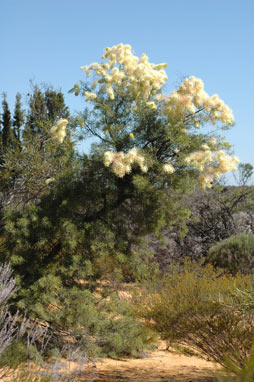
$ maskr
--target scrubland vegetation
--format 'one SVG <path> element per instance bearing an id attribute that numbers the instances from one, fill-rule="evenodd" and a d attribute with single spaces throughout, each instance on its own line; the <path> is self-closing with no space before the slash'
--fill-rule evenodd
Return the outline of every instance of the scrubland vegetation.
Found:
<path id="1" fill-rule="evenodd" d="M 143 357 L 144 351 L 154 345 L 159 336 L 168 342 L 169 349 L 196 354 L 215 361 L 224 367 L 225 373 L 217 378 L 239 381 L 252 381 L 254 364 L 254 293 L 253 260 L 254 198 L 253 187 L 249 186 L 253 168 L 250 164 L 241 164 L 232 154 L 229 143 L 220 134 L 234 123 L 232 110 L 216 95 L 210 96 L 205 92 L 203 82 L 195 77 L 186 78 L 177 89 L 164 95 L 164 86 L 167 80 L 164 64 L 152 65 L 144 53 L 140 58 L 134 56 L 130 46 L 121 44 L 105 50 L 102 64 L 96 63 L 82 68 L 91 79 L 74 85 L 70 92 L 82 97 L 89 105 L 77 115 L 71 115 L 61 91 L 32 85 L 25 108 L 18 93 L 14 113 L 10 113 L 6 95 L 3 96 L 0 131 L 0 368 L 2 375 L 14 373 L 16 380 L 70 381 L 79 380 L 80 373 L 91 373 L 89 366 L 95 357 Z M 226 186 L 219 178 L 227 172 L 238 169 L 238 186 Z M 76 148 L 79 143 L 92 135 L 96 140 L 89 154 L 80 154 Z M 61 358 L 77 362 L 71 374 L 62 370 Z M 127 299 L 119 289 L 134 284 Z"/>

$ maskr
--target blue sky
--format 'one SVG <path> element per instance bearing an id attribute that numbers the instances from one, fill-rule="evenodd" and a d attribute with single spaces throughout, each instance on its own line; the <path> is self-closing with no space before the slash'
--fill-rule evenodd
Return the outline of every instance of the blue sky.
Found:
<path id="1" fill-rule="evenodd" d="M 99 60 L 105 47 L 121 43 L 131 44 L 136 54 L 141 55 L 144 51 L 153 63 L 167 62 L 168 91 L 173 90 L 183 76 L 193 75 L 202 79 L 205 84 L 205 89 L 210 95 L 217 93 L 233 110 L 236 123 L 232 130 L 225 133 L 234 148 L 235 154 L 244 162 L 254 163 L 253 137 L 254 121 L 254 64 L 254 0 L 100 0 L 0 0 L 0 74 L 0 92 L 7 91 L 9 103 L 12 109 L 17 91 L 26 94 L 29 90 L 29 80 L 39 83 L 47 83 L 61 89 L 66 94 L 73 84 L 86 77 L 79 67 Z M 81 110 L 84 104 L 81 99 L 69 94 L 65 98 L 72 111 Z"/>

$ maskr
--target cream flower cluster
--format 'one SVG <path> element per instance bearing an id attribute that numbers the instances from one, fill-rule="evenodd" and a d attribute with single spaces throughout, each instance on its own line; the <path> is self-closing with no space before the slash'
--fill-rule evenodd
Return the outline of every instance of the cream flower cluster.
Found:
<path id="1" fill-rule="evenodd" d="M 239 158 L 226 154 L 224 150 L 212 152 L 208 146 L 209 145 L 202 145 L 203 151 L 198 151 L 191 154 L 185 159 L 185 162 L 188 166 L 189 164 L 197 168 L 200 172 L 199 181 L 202 188 L 211 187 L 214 179 L 219 178 L 223 174 L 231 170 L 236 171 L 237 169 L 236 164 L 240 163 Z"/>
<path id="2" fill-rule="evenodd" d="M 168 98 L 164 99 L 165 106 L 164 107 L 164 114 L 174 115 L 182 117 L 186 117 L 186 113 L 190 114 L 194 114 L 198 110 L 203 109 L 208 113 L 208 118 L 214 125 L 217 119 L 226 124 L 232 124 L 234 121 L 234 117 L 231 109 L 221 100 L 217 94 L 210 96 L 204 91 L 204 86 L 203 81 L 193 76 L 191 76 L 183 81 L 177 90 L 171 93 Z"/>
<path id="3" fill-rule="evenodd" d="M 164 172 L 171 174 L 175 172 L 175 170 L 173 166 L 169 163 L 165 164 L 164 163 L 163 168 Z"/>
<path id="4" fill-rule="evenodd" d="M 125 174 L 130 173 L 131 171 L 131 166 L 133 163 L 137 163 L 143 172 L 147 172 L 148 168 L 147 167 L 144 163 L 145 162 L 145 158 L 140 154 L 137 148 L 132 148 L 128 153 L 118 152 L 106 151 L 104 154 L 104 164 L 107 168 L 108 167 L 112 164 L 112 169 L 115 175 L 121 178 L 125 176 Z"/>
<path id="5" fill-rule="evenodd" d="M 68 120 L 66 119 L 61 119 L 57 121 L 57 124 L 50 129 L 50 133 L 54 135 L 57 140 L 61 143 L 62 143 L 66 135 L 66 127 L 68 123 Z"/>
<path id="6" fill-rule="evenodd" d="M 146 54 L 142 54 L 141 59 L 132 53 L 132 49 L 130 45 L 119 44 L 105 50 L 105 54 L 101 57 L 108 62 L 100 64 L 98 63 L 92 63 L 91 65 L 81 67 L 81 69 L 85 71 L 88 77 L 92 71 L 101 78 L 93 81 L 92 88 L 95 89 L 99 83 L 107 91 L 109 98 L 113 100 L 115 97 L 116 86 L 129 95 L 134 101 L 142 99 L 143 102 L 147 102 L 147 106 L 152 109 L 156 109 L 156 104 L 152 100 L 153 95 L 158 92 L 167 80 L 167 76 L 164 69 L 168 65 L 164 63 L 156 65 L 148 62 L 148 58 Z M 87 99 L 95 99 L 94 93 L 90 96 L 87 91 L 85 95 Z"/>
<path id="7" fill-rule="evenodd" d="M 86 90 L 85 95 L 86 101 L 89 101 L 97 98 L 97 97 L 96 93 L 87 91 Z"/>
<path id="8" fill-rule="evenodd" d="M 47 185 L 55 181 L 55 179 L 56 178 L 53 177 L 49 178 L 45 180 L 45 184 Z"/>

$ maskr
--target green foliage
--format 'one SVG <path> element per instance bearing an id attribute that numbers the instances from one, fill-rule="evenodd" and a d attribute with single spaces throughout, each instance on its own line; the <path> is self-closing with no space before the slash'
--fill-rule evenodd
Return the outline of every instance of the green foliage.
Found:
<path id="1" fill-rule="evenodd" d="M 12 128 L 11 115 L 5 93 L 3 93 L 3 102 L 2 100 L 3 111 L 2 115 L 1 122 L 2 127 L 0 131 L 0 145 L 1 163 L 3 160 L 3 155 L 10 149 L 14 149 L 17 145 L 17 139 Z"/>
<path id="2" fill-rule="evenodd" d="M 226 366 L 225 357 L 241 368 L 246 362 L 252 349 L 254 337 L 253 318 L 253 311 L 246 312 L 242 308 L 246 300 L 241 294 L 235 295 L 236 288 L 249 291 L 253 301 L 254 293 L 254 283 L 252 277 L 239 275 L 235 277 L 225 274 L 220 270 L 215 270 L 211 265 L 203 266 L 199 263 L 186 262 L 183 270 L 178 266 L 171 267 L 168 275 L 147 284 L 140 296 L 137 297 L 137 312 L 139 316 L 146 320 L 147 325 L 155 330 L 171 345 L 189 346 L 193 350 L 209 359 Z"/>
<path id="3" fill-rule="evenodd" d="M 239 165 L 237 174 L 234 176 L 239 186 L 246 186 L 251 179 L 251 178 L 253 174 L 253 166 L 249 163 L 240 163 Z"/>
<path id="4" fill-rule="evenodd" d="M 1 354 L 0 359 L 0 367 L 5 367 L 7 366 L 13 369 L 17 368 L 21 364 L 30 360 L 38 360 L 38 358 L 39 354 L 35 347 L 31 346 L 28 347 L 26 343 L 20 339 L 19 339 L 12 342 L 5 351 Z"/>
<path id="5" fill-rule="evenodd" d="M 35 175 L 29 180 L 31 184 L 27 192 L 31 202 L 18 208 L 5 208 L 5 222 L 4 245 L 1 250 L 1 259 L 10 261 L 15 271 L 20 289 L 15 300 L 16 306 L 23 311 L 27 311 L 29 317 L 48 322 L 54 335 L 52 346 L 62 347 L 64 339 L 63 333 L 67 333 L 90 354 L 105 354 L 113 356 L 137 356 L 151 339 L 145 328 L 126 309 L 121 319 L 109 318 L 113 314 L 120 314 L 124 304 L 120 300 L 111 307 L 111 303 L 105 308 L 101 306 L 101 297 L 97 298 L 93 295 L 92 281 L 100 277 L 114 276 L 114 280 L 131 277 L 143 269 L 148 269 L 149 264 L 141 261 L 137 253 L 129 262 L 128 242 L 126 233 L 119 224 L 119 240 L 116 242 L 116 234 L 110 226 L 102 223 L 97 217 L 100 181 L 85 183 L 80 178 L 80 170 L 74 161 L 65 160 L 64 147 L 59 157 L 48 151 L 45 164 L 48 170 L 58 164 L 66 164 L 55 176 L 55 181 L 49 185 L 37 182 Z M 43 182 L 43 168 L 38 167 L 38 181 Z M 34 186 L 39 192 L 37 198 L 31 199 Z M 41 161 L 31 158 L 30 169 L 33 163 L 41 165 Z M 91 281 L 83 287 L 79 280 Z M 47 147 L 51 150 L 51 146 L 47 146 L 41 152 L 45 155 Z M 33 151 L 40 159 L 41 151 Z M 112 212 L 108 210 L 108 218 L 112 217 Z M 86 204 L 90 196 L 90 205 Z M 27 172 L 22 171 L 23 178 Z M 120 237 L 125 239 L 120 242 Z"/>
<path id="6" fill-rule="evenodd" d="M 15 135 L 19 143 L 21 140 L 21 129 L 24 123 L 24 110 L 22 110 L 21 98 L 21 94 L 17 92 L 16 99 L 14 114 L 13 119 L 13 124 Z"/>
<path id="7" fill-rule="evenodd" d="M 29 95 L 29 107 L 27 112 L 25 128 L 23 133 L 25 137 L 30 134 L 34 135 L 37 134 L 43 134 L 45 126 L 53 126 L 57 119 L 62 118 L 68 118 L 70 114 L 67 106 L 65 104 L 63 92 L 54 90 L 52 87 L 48 86 L 42 89 L 37 85 L 31 84 L 31 92 Z"/>
<path id="8" fill-rule="evenodd" d="M 242 367 L 240 367 L 233 362 L 227 357 L 225 359 L 225 366 L 220 372 L 217 378 L 218 382 L 253 382 L 254 378 L 254 357 L 253 350 L 250 355 L 247 358 L 245 362 Z"/>
<path id="9" fill-rule="evenodd" d="M 253 272 L 254 258 L 254 234 L 237 234 L 239 235 L 234 235 L 229 238 L 219 242 L 210 248 L 209 253 L 207 260 L 215 266 L 222 268 L 231 273 L 235 274 L 239 272 L 248 274 Z"/>
<path id="10" fill-rule="evenodd" d="M 29 317 L 38 319 L 48 323 L 53 336 L 50 347 L 60 348 L 65 345 L 66 336 L 73 339 L 71 340 L 83 349 L 89 356 L 109 356 L 113 357 L 130 356 L 137 357 L 155 338 L 154 334 L 135 318 L 130 303 L 121 300 L 116 293 L 111 288 L 101 291 L 100 288 L 96 288 L 95 284 L 82 283 L 70 281 L 69 286 L 67 280 L 65 285 L 60 281 L 60 277 L 53 276 L 52 273 L 41 278 L 28 289 L 21 289 L 18 305 L 20 310 L 27 309 Z"/>

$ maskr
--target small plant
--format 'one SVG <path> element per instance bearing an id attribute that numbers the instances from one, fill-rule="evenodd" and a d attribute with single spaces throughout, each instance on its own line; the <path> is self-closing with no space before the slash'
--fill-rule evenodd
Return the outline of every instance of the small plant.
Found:
<path id="1" fill-rule="evenodd" d="M 240 272 L 246 274 L 253 273 L 254 259 L 254 234 L 237 234 L 239 235 L 234 235 L 227 239 L 220 241 L 210 248 L 208 256 L 208 261 L 216 267 L 220 267 L 233 274 Z"/>

